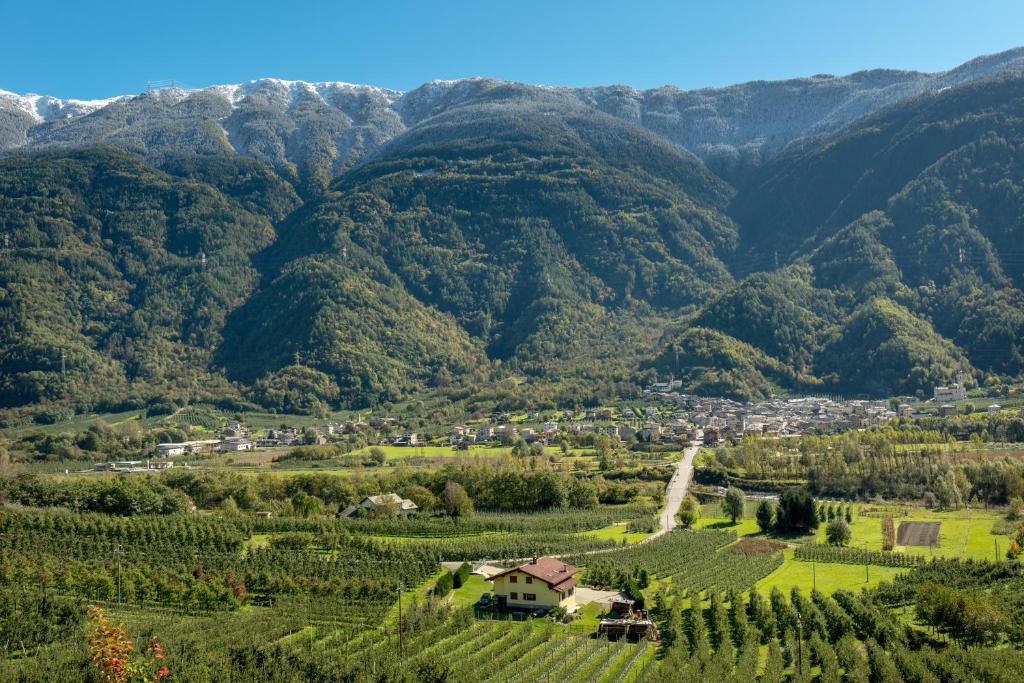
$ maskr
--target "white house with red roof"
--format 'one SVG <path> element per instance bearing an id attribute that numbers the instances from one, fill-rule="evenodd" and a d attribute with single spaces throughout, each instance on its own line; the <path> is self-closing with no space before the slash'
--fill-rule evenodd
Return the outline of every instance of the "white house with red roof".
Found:
<path id="1" fill-rule="evenodd" d="M 531 561 L 492 576 L 493 591 L 498 607 L 551 609 L 560 606 L 570 612 L 576 609 L 575 588 L 577 581 L 573 576 L 580 570 L 554 557 L 535 557 Z"/>

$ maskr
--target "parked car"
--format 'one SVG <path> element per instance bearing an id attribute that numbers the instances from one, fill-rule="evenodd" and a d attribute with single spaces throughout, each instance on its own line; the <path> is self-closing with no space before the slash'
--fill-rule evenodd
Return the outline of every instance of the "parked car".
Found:
<path id="1" fill-rule="evenodd" d="M 488 606 L 491 601 L 490 599 L 491 597 L 489 593 L 484 593 L 480 598 L 478 604 L 482 606 Z"/>

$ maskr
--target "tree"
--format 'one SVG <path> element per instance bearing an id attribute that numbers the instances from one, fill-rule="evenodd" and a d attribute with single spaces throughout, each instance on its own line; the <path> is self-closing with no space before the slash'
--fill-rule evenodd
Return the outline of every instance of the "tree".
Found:
<path id="1" fill-rule="evenodd" d="M 315 496 L 312 496 L 304 492 L 300 491 L 293 496 L 291 500 L 292 508 L 295 514 L 302 517 L 310 517 L 308 516 L 319 514 L 322 508 L 322 501 Z"/>
<path id="2" fill-rule="evenodd" d="M 987 644 L 998 642 L 1007 630 L 1009 625 L 1006 615 L 984 594 L 975 594 L 955 588 L 933 583 L 924 583 L 917 589 L 915 610 L 918 618 L 946 633 L 959 643 L 974 644 Z"/>
<path id="3" fill-rule="evenodd" d="M 738 519 L 742 519 L 744 515 L 745 503 L 745 495 L 742 490 L 736 487 L 729 487 L 726 493 L 723 506 L 724 511 L 732 519 L 732 524 L 736 524 Z"/>
<path id="4" fill-rule="evenodd" d="M 453 517 L 464 517 L 472 514 L 474 510 L 474 505 L 472 500 L 466 491 L 459 483 L 450 480 L 446 483 L 444 494 L 445 507 L 447 514 Z"/>
<path id="5" fill-rule="evenodd" d="M 439 503 L 437 498 L 430 490 L 425 487 L 420 485 L 413 484 L 406 487 L 403 491 L 404 496 L 415 503 L 419 511 L 426 512 L 431 512 L 437 508 Z"/>
<path id="6" fill-rule="evenodd" d="M 520 457 L 526 456 L 530 454 L 530 448 L 526 441 L 523 437 L 520 437 L 515 440 L 511 450 L 512 455 Z"/>
<path id="7" fill-rule="evenodd" d="M 792 488 L 781 492 L 775 526 L 777 531 L 785 533 L 805 533 L 818 529 L 819 522 L 815 503 L 809 491 L 802 488 Z"/>
<path id="8" fill-rule="evenodd" d="M 369 449 L 369 456 L 371 461 L 378 466 L 384 465 L 386 461 L 386 452 L 380 447 L 375 446 Z"/>
<path id="9" fill-rule="evenodd" d="M 700 505 L 696 499 L 691 496 L 688 496 L 681 501 L 679 510 L 676 517 L 679 525 L 683 528 L 690 528 L 696 523 L 700 516 Z"/>
<path id="10" fill-rule="evenodd" d="M 826 537 L 829 544 L 833 545 L 844 546 L 848 544 L 851 538 L 852 533 L 849 525 L 843 517 L 836 517 L 828 523 L 826 530 Z"/>
<path id="11" fill-rule="evenodd" d="M 936 493 L 939 507 L 943 509 L 959 509 L 963 504 L 963 499 L 961 490 L 957 484 L 956 477 L 951 469 L 940 479 Z"/>
<path id="12" fill-rule="evenodd" d="M 763 499 L 758 505 L 756 512 L 756 519 L 758 526 L 763 533 L 767 533 L 773 529 L 776 514 L 775 505 L 770 499 Z"/>

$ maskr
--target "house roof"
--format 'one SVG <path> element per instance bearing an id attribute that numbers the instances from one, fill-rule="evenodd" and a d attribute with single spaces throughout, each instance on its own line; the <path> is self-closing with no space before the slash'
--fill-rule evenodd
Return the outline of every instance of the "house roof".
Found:
<path id="1" fill-rule="evenodd" d="M 539 557 L 531 561 L 504 571 L 491 577 L 492 580 L 516 571 L 522 572 L 539 579 L 556 590 L 565 590 L 575 585 L 576 580 L 571 577 L 580 570 L 576 567 L 567 564 L 558 558 L 550 557 Z"/>
<path id="2" fill-rule="evenodd" d="M 393 492 L 384 494 L 369 496 L 363 501 L 364 507 L 367 500 L 375 507 L 389 505 L 398 505 L 401 510 L 414 510 L 419 507 L 412 501 L 408 499 L 404 499 Z"/>

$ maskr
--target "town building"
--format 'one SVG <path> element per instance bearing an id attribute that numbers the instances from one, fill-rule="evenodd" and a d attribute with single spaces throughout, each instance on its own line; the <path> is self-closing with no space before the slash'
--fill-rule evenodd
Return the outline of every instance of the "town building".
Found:
<path id="1" fill-rule="evenodd" d="M 949 386 L 936 386 L 934 389 L 934 401 L 942 403 L 947 403 L 965 400 L 967 396 L 962 372 L 958 372 L 956 382 Z"/>

